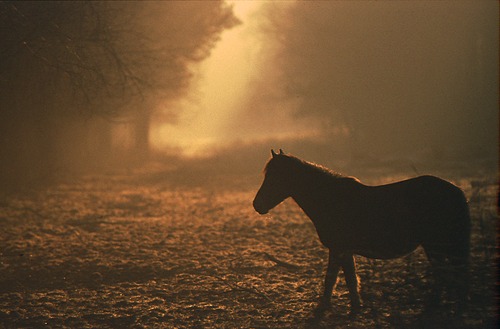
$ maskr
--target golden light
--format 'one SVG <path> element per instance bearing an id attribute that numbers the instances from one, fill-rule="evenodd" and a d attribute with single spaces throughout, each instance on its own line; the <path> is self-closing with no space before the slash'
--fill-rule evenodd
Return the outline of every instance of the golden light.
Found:
<path id="1" fill-rule="evenodd" d="M 152 128 L 151 141 L 155 149 L 172 148 L 179 148 L 185 156 L 202 155 L 210 151 L 211 147 L 218 144 L 223 136 L 224 127 L 227 126 L 244 92 L 247 84 L 252 74 L 252 69 L 256 64 L 258 51 L 261 43 L 255 31 L 255 25 L 250 24 L 252 15 L 261 7 L 263 1 L 229 1 L 233 6 L 234 13 L 243 23 L 224 32 L 221 39 L 213 50 L 209 58 L 202 63 L 196 70 L 197 74 L 193 82 L 192 91 L 187 99 L 177 102 L 173 110 L 181 113 L 177 125 L 167 124 L 161 124 Z"/>

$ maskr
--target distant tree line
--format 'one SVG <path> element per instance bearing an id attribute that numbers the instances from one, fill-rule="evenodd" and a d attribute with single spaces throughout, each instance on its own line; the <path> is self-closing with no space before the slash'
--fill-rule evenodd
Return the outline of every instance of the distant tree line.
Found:
<path id="1" fill-rule="evenodd" d="M 102 161 L 113 151 L 110 132 L 113 120 L 129 120 L 134 128 L 134 148 L 147 153 L 148 145 L 149 122 L 155 104 L 181 97 L 187 89 L 191 76 L 191 65 L 207 57 L 223 30 L 237 24 L 231 8 L 222 1 L 196 2 L 105 2 L 83 1 L 0 1 L 0 188 L 25 184 L 48 178 L 59 171 L 72 166 Z"/>
<path id="2" fill-rule="evenodd" d="M 498 129 L 498 3 L 489 1 L 390 2 L 308 1 L 294 3 L 286 8 L 275 3 L 268 3 L 266 32 L 275 47 L 267 50 L 271 63 L 269 73 L 256 84 L 255 97 L 250 97 L 249 111 L 265 110 L 263 105 L 270 104 L 270 110 L 277 99 L 295 100 L 292 111 L 296 118 L 319 118 L 324 126 L 324 134 L 329 137 L 332 145 L 346 140 L 354 160 L 364 158 L 368 161 L 386 157 L 413 157 L 469 159 L 496 158 Z"/>

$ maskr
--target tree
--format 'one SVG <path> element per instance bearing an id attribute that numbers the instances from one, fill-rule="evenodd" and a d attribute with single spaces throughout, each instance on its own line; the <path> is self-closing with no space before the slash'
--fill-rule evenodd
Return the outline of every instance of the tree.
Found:
<path id="1" fill-rule="evenodd" d="M 275 45 L 269 66 L 276 67 L 274 86 L 281 87 L 275 91 L 282 98 L 299 100 L 291 110 L 298 119 L 305 116 L 319 118 L 325 123 L 325 134 L 333 134 L 331 143 L 335 143 L 335 131 L 347 131 L 353 154 L 377 157 L 405 157 L 430 152 L 436 155 L 456 152 L 467 158 L 482 147 L 482 156 L 490 156 L 497 151 L 484 145 L 494 145 L 497 127 L 498 51 L 498 4 L 486 1 L 472 2 L 329 2 L 316 1 L 295 3 L 284 10 L 281 6 L 271 4 L 268 17 L 268 33 Z M 268 75 L 255 93 L 271 91 L 267 82 L 272 79 Z"/>
<path id="2" fill-rule="evenodd" d="M 68 132 L 66 128 L 78 123 L 81 127 L 93 116 L 116 118 L 132 117 L 138 122 L 137 142 L 139 147 L 147 147 L 147 131 L 152 108 L 156 102 L 181 97 L 188 86 L 191 77 L 190 66 L 206 57 L 223 30 L 237 23 L 231 9 L 222 1 L 200 2 L 110 2 L 70 1 L 26 2 L 0 1 L 0 166 L 1 178 L 24 177 L 28 181 L 43 176 L 57 168 L 59 160 L 67 148 L 78 148 L 84 135 Z M 63 139 L 66 147 L 61 147 Z"/>

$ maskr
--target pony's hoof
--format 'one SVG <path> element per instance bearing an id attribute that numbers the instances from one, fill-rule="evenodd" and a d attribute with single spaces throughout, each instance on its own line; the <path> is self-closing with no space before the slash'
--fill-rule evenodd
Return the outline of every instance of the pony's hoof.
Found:
<path id="1" fill-rule="evenodd" d="M 317 309 L 325 310 L 330 308 L 331 306 L 331 302 L 330 298 L 321 298 L 321 299 L 317 307 Z"/>
<path id="2" fill-rule="evenodd" d="M 331 308 L 331 302 L 329 299 L 321 298 L 321 299 L 318 304 L 314 310 L 314 311 L 316 314 L 323 313 L 327 310 Z"/>
<path id="3" fill-rule="evenodd" d="M 322 318 L 327 310 L 329 310 L 331 306 L 331 303 L 328 301 L 324 301 L 322 300 L 316 307 L 313 311 L 313 318 L 316 320 L 318 320 Z"/>
<path id="4" fill-rule="evenodd" d="M 359 307 L 351 307 L 349 312 L 349 316 L 354 317 L 358 315 L 361 311 L 361 308 Z"/>
<path id="5" fill-rule="evenodd" d="M 351 303 L 350 310 L 350 314 L 351 316 L 355 316 L 355 315 L 359 314 L 362 308 L 362 306 L 360 302 L 359 301 L 357 302 Z"/>

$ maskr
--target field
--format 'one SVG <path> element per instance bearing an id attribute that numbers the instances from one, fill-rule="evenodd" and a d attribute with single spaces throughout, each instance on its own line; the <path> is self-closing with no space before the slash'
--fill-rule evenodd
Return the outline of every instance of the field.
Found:
<path id="1" fill-rule="evenodd" d="M 47 189 L 2 197 L 0 205 L 0 328 L 39 328 L 44 327 L 99 328 L 494 328 L 497 320 L 496 287 L 497 182 L 495 177 L 462 177 L 454 181 L 463 188 L 470 201 L 473 223 L 471 262 L 472 286 L 468 308 L 462 316 L 454 315 L 447 300 L 438 312 L 426 311 L 424 301 L 429 291 L 429 267 L 422 250 L 401 259 L 388 261 L 356 258 L 364 306 L 360 314 L 350 315 L 347 292 L 342 274 L 331 305 L 321 318 L 313 316 L 321 292 L 328 251 L 320 244 L 312 224 L 292 201 L 286 201 L 265 217 L 254 213 L 251 203 L 260 183 L 260 176 L 241 179 L 211 175 L 199 180 L 190 180 L 185 172 L 156 167 L 104 175 L 91 175 L 62 182 Z"/>

